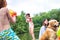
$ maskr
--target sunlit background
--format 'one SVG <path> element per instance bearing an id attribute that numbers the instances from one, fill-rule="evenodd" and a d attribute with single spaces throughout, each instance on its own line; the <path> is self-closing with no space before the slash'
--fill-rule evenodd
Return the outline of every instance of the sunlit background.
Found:
<path id="1" fill-rule="evenodd" d="M 16 17 L 16 21 L 17 20 L 15 24 L 14 25 L 12 24 L 11 26 L 14 31 L 15 33 L 16 31 L 17 36 L 22 40 L 31 40 L 32 38 L 30 34 L 29 33 L 29 26 L 27 22 L 26 24 L 25 13 L 30 13 L 31 14 L 34 25 L 34 32 L 36 40 L 40 39 L 39 38 L 40 29 L 43 24 L 43 20 L 46 19 L 50 20 L 51 19 L 55 19 L 59 21 L 60 23 L 60 0 L 7 0 L 7 5 L 8 9 L 12 9 L 12 10 L 16 11 L 19 16 Z M 41 13 L 40 14 L 40 12 L 41 12 Z M 20 14 L 21 14 L 21 15 L 20 16 Z M 35 16 L 35 14 L 36 14 L 36 15 Z"/>
<path id="2" fill-rule="evenodd" d="M 26 13 L 30 13 L 32 17 L 35 13 L 36 14 L 40 12 L 43 12 L 48 11 L 52 9 L 55 9 L 60 8 L 60 0 L 7 0 L 8 5 L 7 6 L 8 8 L 13 10 L 17 12 L 18 15 L 20 15 L 20 12 L 23 11 Z"/>

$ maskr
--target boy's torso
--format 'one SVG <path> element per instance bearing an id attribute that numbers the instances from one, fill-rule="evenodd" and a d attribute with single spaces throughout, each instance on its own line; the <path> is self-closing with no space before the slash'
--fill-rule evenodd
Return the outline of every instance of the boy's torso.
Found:
<path id="1" fill-rule="evenodd" d="M 7 15 L 7 11 L 6 8 L 1 8 L 0 11 L 0 31 L 2 31 L 8 29 L 10 25 L 8 19 Z"/>

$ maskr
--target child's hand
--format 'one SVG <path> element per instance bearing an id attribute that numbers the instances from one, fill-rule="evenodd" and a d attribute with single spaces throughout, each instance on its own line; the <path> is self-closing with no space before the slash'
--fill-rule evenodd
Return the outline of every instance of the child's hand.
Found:
<path id="1" fill-rule="evenodd" d="M 10 22 L 15 23 L 16 21 L 16 16 L 17 16 L 16 12 L 12 11 L 14 10 L 9 10 L 9 14 L 10 14 L 12 20 L 10 20 Z"/>

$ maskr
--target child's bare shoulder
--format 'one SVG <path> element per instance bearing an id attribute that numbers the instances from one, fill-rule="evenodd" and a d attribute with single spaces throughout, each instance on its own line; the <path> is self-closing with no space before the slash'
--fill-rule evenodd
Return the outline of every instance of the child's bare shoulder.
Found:
<path id="1" fill-rule="evenodd" d="M 0 9 L 2 10 L 0 11 L 8 12 L 8 8 L 4 7 Z"/>
<path id="2" fill-rule="evenodd" d="M 2 8 L 0 9 L 2 10 L 8 10 L 8 8 L 4 7 Z"/>

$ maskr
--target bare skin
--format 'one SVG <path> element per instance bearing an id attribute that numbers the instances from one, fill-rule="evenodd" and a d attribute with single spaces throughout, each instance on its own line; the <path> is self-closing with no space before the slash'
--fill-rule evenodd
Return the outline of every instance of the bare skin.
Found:
<path id="1" fill-rule="evenodd" d="M 0 11 L 0 32 L 6 30 L 10 28 L 10 22 L 14 23 L 16 21 L 14 20 L 13 19 L 9 14 L 9 13 L 8 9 L 4 7 L 5 8 L 1 8 Z"/>
<path id="2" fill-rule="evenodd" d="M 27 16 L 26 17 L 26 22 L 30 23 L 29 24 L 29 32 L 32 37 L 32 40 L 35 40 L 34 31 L 34 25 L 32 20 L 33 19 Z"/>

